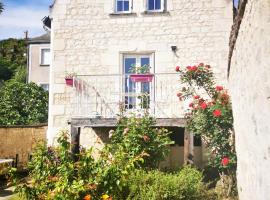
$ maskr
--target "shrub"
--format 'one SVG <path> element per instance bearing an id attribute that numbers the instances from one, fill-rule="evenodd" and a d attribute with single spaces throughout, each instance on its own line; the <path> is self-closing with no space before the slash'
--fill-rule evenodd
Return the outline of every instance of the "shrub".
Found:
<path id="1" fill-rule="evenodd" d="M 31 124 L 47 122 L 48 104 L 48 93 L 34 83 L 27 84 L 13 81 L 9 81 L 1 88 L 0 93 L 0 125 L 31 125 Z"/>
<path id="2" fill-rule="evenodd" d="M 144 162 L 139 166 L 147 168 L 156 168 L 160 162 L 168 155 L 169 151 L 169 145 L 173 143 L 170 139 L 168 130 L 164 129 L 160 129 L 154 128 L 155 120 L 148 116 L 140 118 L 134 118 L 136 117 L 126 118 L 124 117 L 119 120 L 116 131 L 111 131 L 111 145 L 109 145 L 109 151 L 113 154 L 120 150 L 127 153 L 130 156 L 136 156 L 144 153 Z"/>
<path id="3" fill-rule="evenodd" d="M 167 173 L 154 170 L 155 171 L 148 171 L 139 170 L 133 173 L 128 179 L 127 200 L 190 200 L 202 200 L 213 199 L 216 197 L 212 194 L 211 196 L 207 191 L 207 189 L 202 181 L 203 177 L 202 173 L 188 165 L 178 172 L 174 173 Z"/>

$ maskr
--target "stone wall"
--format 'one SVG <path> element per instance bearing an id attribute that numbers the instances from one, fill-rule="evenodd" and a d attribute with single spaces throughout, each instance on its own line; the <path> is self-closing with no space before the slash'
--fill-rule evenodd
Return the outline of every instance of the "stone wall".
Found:
<path id="1" fill-rule="evenodd" d="M 18 163 L 17 163 L 19 168 L 25 167 L 28 161 L 34 146 L 37 142 L 44 140 L 46 140 L 46 136 L 47 126 L 39 125 L 41 126 L 24 126 L 4 127 L 0 127 L 0 158 L 3 158 L 16 159 L 16 155 L 18 155 Z"/>
<path id="2" fill-rule="evenodd" d="M 270 185 L 270 178 L 269 174 L 270 164 L 270 99 L 270 12 L 270 0 L 248 0 L 235 47 L 233 53 L 229 82 L 233 105 L 234 123 L 236 134 L 236 147 L 238 159 L 238 168 L 237 173 L 239 193 L 241 200 L 268 200 L 270 197 L 269 191 Z"/>
<path id="3" fill-rule="evenodd" d="M 145 53 L 152 54 L 154 58 L 154 63 L 155 73 L 173 73 L 176 65 L 185 66 L 195 64 L 202 62 L 212 65 L 220 83 L 226 83 L 226 72 L 228 49 L 229 32 L 232 24 L 232 0 L 167 0 L 167 12 L 145 14 L 144 0 L 137 0 L 133 1 L 133 13 L 125 15 L 112 15 L 112 1 L 106 0 L 71 0 L 55 1 L 51 14 L 52 20 L 51 44 L 52 54 L 52 64 L 50 74 L 49 126 L 48 137 L 50 143 L 53 143 L 56 133 L 59 128 L 67 126 L 67 120 L 71 117 L 73 106 L 72 107 L 73 91 L 70 87 L 66 87 L 64 83 L 65 71 L 74 71 L 81 75 L 86 74 L 122 74 L 123 54 L 141 54 Z M 179 85 L 178 77 L 174 78 L 167 77 L 167 82 L 163 84 L 166 92 L 165 96 L 177 99 L 175 96 L 176 91 L 168 89 L 170 86 Z M 178 107 L 171 109 L 167 99 L 161 99 L 164 103 L 163 108 L 167 110 L 173 110 L 172 116 L 183 116 L 183 106 L 179 102 Z M 178 49 L 176 53 L 172 52 L 171 46 L 177 46 Z M 110 83 L 102 82 L 105 89 L 112 85 Z M 113 99 L 109 92 L 105 92 L 109 96 L 105 96 L 104 99 Z"/>

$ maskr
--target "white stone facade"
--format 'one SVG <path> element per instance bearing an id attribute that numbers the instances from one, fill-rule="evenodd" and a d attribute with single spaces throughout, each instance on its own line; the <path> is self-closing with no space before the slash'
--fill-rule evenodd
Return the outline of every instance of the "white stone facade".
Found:
<path id="1" fill-rule="evenodd" d="M 184 66 L 197 64 L 203 62 L 211 65 L 218 76 L 219 82 L 226 83 L 226 75 L 229 35 L 232 22 L 232 2 L 228 0 L 167 0 L 166 12 L 154 13 L 145 13 L 145 0 L 133 0 L 132 14 L 118 15 L 113 14 L 113 0 L 57 0 L 53 6 L 51 15 L 52 19 L 51 41 L 52 55 L 52 64 L 50 74 L 50 83 L 49 124 L 48 139 L 51 144 L 58 128 L 67 127 L 67 121 L 72 116 L 74 95 L 74 89 L 65 85 L 65 71 L 74 72 L 81 75 L 123 74 L 123 56 L 131 54 L 150 54 L 153 58 L 154 72 L 158 74 L 167 73 L 174 73 L 176 65 Z M 163 101 L 160 105 L 162 112 L 170 111 L 170 117 L 182 117 L 184 112 L 181 102 L 174 107 L 168 100 L 177 102 L 176 91 L 180 83 L 177 76 L 173 75 L 163 76 L 163 97 L 159 97 L 161 89 L 156 89 L 156 100 Z M 118 101 L 117 97 L 112 97 L 113 92 L 108 92 L 107 88 L 118 87 L 121 81 L 114 86 L 115 82 L 109 78 L 105 81 L 96 82 L 99 86 L 101 93 L 108 102 L 111 98 Z M 171 50 L 171 46 L 177 46 L 176 54 Z"/>
<path id="2" fill-rule="evenodd" d="M 241 200 L 269 200 L 270 177 L 269 173 L 270 165 L 270 100 L 270 21 L 270 0 L 249 0 L 246 6 L 245 12 L 233 54 L 229 82 L 232 97 L 234 120 L 234 124 L 236 135 L 236 147 L 238 159 L 238 168 L 237 172 L 239 195 Z"/>

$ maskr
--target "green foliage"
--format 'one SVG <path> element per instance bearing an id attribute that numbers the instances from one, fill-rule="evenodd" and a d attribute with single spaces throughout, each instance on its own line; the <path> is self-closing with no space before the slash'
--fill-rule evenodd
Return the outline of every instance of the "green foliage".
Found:
<path id="1" fill-rule="evenodd" d="M 2 2 L 0 2 L 0 14 L 3 12 L 4 8 L 4 6 Z"/>
<path id="2" fill-rule="evenodd" d="M 124 117 L 119 120 L 118 125 L 116 131 L 112 131 L 111 134 L 112 143 L 109 147 L 110 152 L 114 153 L 115 152 L 122 151 L 132 157 L 137 155 L 144 154 L 144 163 L 141 163 L 141 167 L 150 168 L 156 168 L 161 160 L 162 161 L 169 153 L 169 145 L 173 143 L 169 137 L 170 132 L 165 129 L 160 129 L 154 128 L 155 122 L 153 118 L 148 116 L 141 118 L 134 118 L 136 117 L 126 118 Z"/>
<path id="3" fill-rule="evenodd" d="M 33 83 L 27 84 L 22 83 L 14 81 L 9 81 L 1 88 L 0 93 L 0 125 L 28 125 L 38 123 L 42 123 L 47 121 L 48 103 L 48 92 L 45 91 L 40 87 Z"/>
<path id="4" fill-rule="evenodd" d="M 26 64 L 27 60 L 26 53 L 26 45 L 25 40 L 17 39 L 8 39 L 6 40 L 1 40 L 0 43 L 0 81 L 5 81 L 10 79 L 17 73 L 23 69 L 26 71 Z M 25 80 L 26 78 L 26 74 L 22 73 L 25 77 L 21 77 L 20 80 Z"/>
<path id="5" fill-rule="evenodd" d="M 202 173 L 195 169 L 189 166 L 185 166 L 183 169 L 175 173 L 168 173 L 157 171 L 148 171 L 139 170 L 132 173 L 128 180 L 128 187 L 127 191 L 128 195 L 126 198 L 128 200 L 189 200 L 201 200 L 214 199 L 215 196 L 208 193 L 206 188 L 202 181 L 203 177 Z"/>

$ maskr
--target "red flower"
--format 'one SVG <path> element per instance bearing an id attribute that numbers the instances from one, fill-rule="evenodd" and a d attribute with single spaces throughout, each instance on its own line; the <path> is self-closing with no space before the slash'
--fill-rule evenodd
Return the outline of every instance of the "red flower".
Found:
<path id="1" fill-rule="evenodd" d="M 216 86 L 215 90 L 216 89 L 218 91 L 222 91 L 223 89 L 223 87 L 221 86 Z"/>
<path id="2" fill-rule="evenodd" d="M 187 66 L 186 69 L 189 71 L 191 71 L 192 66 L 191 68 L 191 66 Z"/>
<path id="3" fill-rule="evenodd" d="M 223 166 L 227 166 L 228 165 L 230 160 L 229 159 L 228 157 L 224 157 L 221 161 L 221 162 Z"/>
<path id="4" fill-rule="evenodd" d="M 199 99 L 200 97 L 201 96 L 198 95 L 194 96 L 194 99 Z"/>
<path id="5" fill-rule="evenodd" d="M 220 117 L 222 113 L 221 112 L 220 110 L 215 110 L 214 109 L 213 114 L 215 117 Z"/>
<path id="6" fill-rule="evenodd" d="M 190 103 L 189 106 L 190 107 L 192 108 L 194 104 L 192 103 Z"/>
<path id="7" fill-rule="evenodd" d="M 180 71 L 180 66 L 176 66 L 176 69 L 175 69 L 177 72 Z"/>
<path id="8" fill-rule="evenodd" d="M 193 66 L 192 68 L 191 66 L 191 71 L 195 71 L 199 68 L 197 66 Z"/>
<path id="9" fill-rule="evenodd" d="M 203 103 L 201 103 L 200 107 L 202 108 L 200 109 L 204 109 L 203 110 L 207 108 L 207 105 L 204 101 Z"/>
<path id="10" fill-rule="evenodd" d="M 151 139 L 146 135 L 144 135 L 143 138 L 144 141 L 147 142 Z"/>

